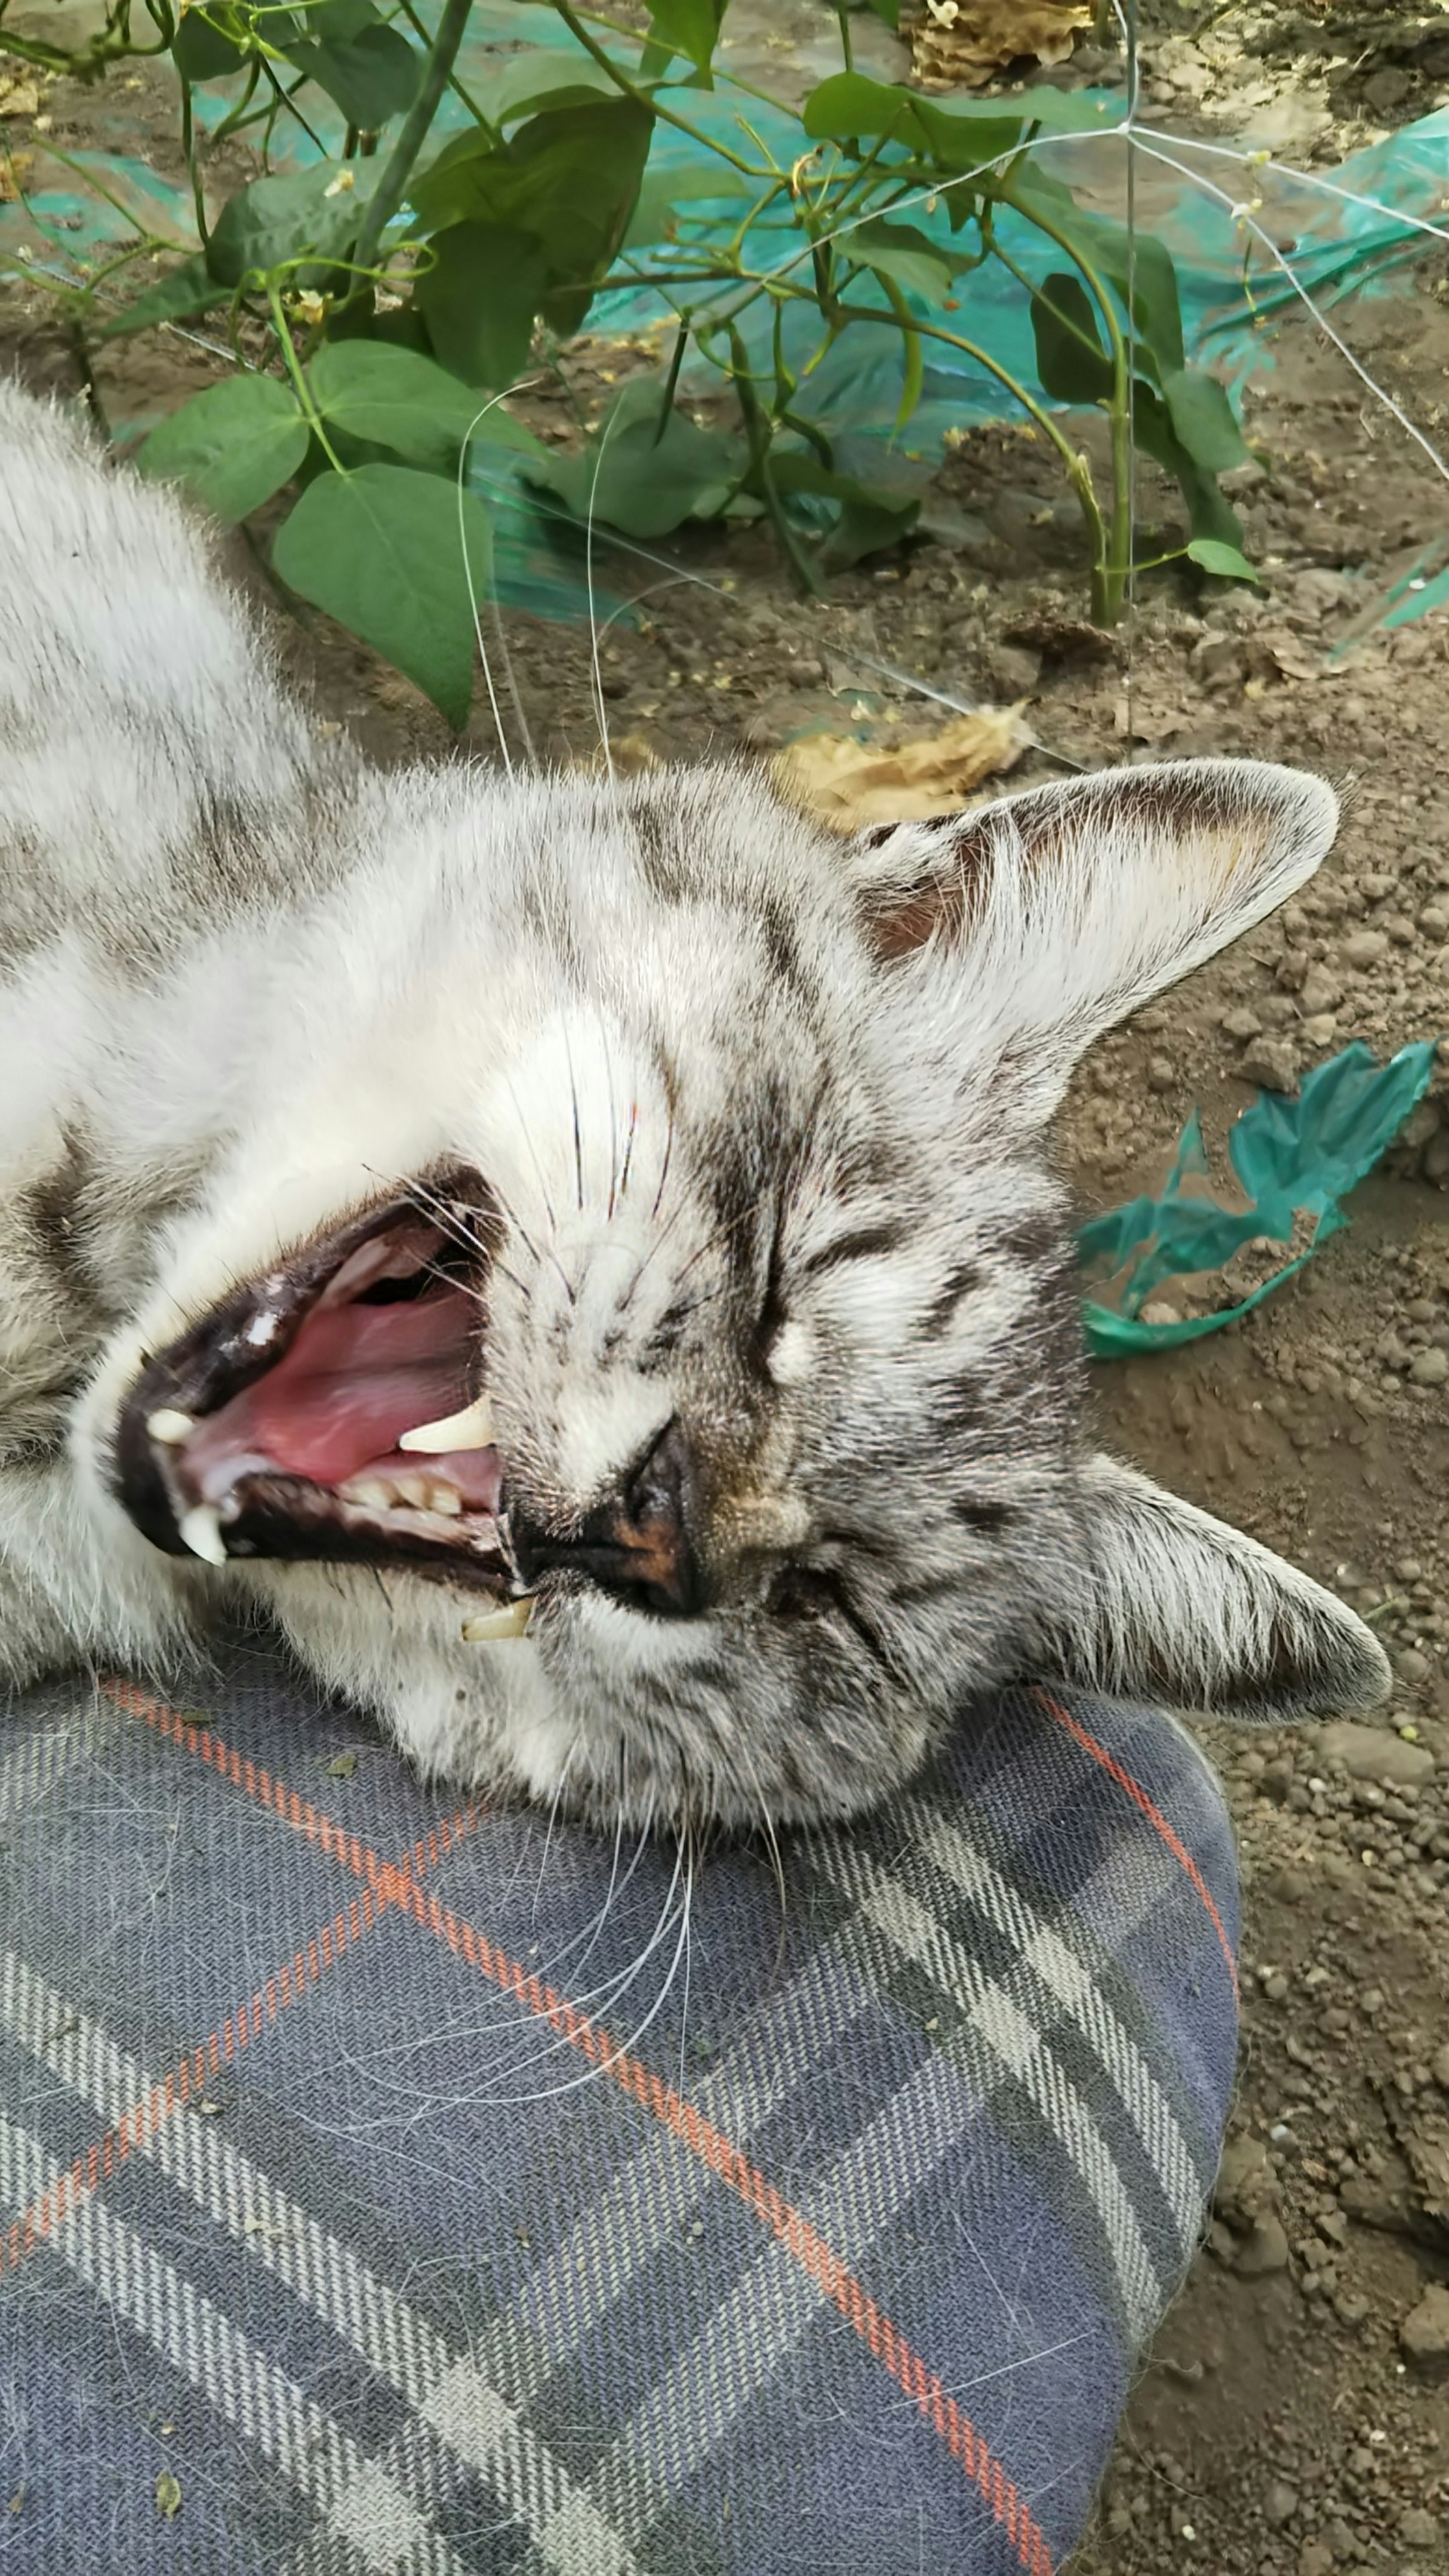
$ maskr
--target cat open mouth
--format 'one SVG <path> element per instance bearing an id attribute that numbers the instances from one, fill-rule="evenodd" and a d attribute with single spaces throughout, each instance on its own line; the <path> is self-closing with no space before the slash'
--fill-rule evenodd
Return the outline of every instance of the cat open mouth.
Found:
<path id="1" fill-rule="evenodd" d="M 234 1558 L 285 1557 L 412 1565 L 496 1593 L 514 1588 L 501 1513 L 501 1467 L 478 1382 L 482 1289 L 498 1234 L 496 1216 L 476 1176 L 452 1174 L 308 1247 L 295 1261 L 237 1289 L 177 1343 L 148 1363 L 123 1409 L 117 1435 L 117 1491 L 131 1517 L 158 1548 L 220 1564 Z"/>

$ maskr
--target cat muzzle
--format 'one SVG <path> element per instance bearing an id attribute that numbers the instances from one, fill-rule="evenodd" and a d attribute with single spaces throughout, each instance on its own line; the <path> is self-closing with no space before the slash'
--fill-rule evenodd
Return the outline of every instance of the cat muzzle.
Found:
<path id="1" fill-rule="evenodd" d="M 587 1515 L 575 1528 L 559 1531 L 534 1518 L 519 1498 L 510 1498 L 507 1530 L 520 1577 L 531 1590 L 548 1570 L 572 1579 L 571 1588 L 590 1585 L 630 1608 L 670 1617 L 696 1616 L 706 1605 L 700 1565 L 692 1534 L 697 1511 L 697 1483 L 694 1461 L 682 1426 L 675 1420 L 652 1444 L 624 1479 L 618 1497 Z"/>

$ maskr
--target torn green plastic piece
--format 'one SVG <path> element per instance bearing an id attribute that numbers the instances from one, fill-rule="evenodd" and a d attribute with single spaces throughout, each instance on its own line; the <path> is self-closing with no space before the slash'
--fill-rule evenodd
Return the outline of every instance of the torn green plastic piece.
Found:
<path id="1" fill-rule="evenodd" d="M 1432 1041 L 1406 1045 L 1381 1067 L 1363 1043 L 1355 1042 L 1305 1077 L 1296 1100 L 1265 1093 L 1235 1123 L 1227 1140 L 1233 1173 L 1249 1204 L 1241 1210 L 1228 1208 L 1201 1188 L 1209 1169 L 1196 1110 L 1183 1130 L 1162 1197 L 1140 1197 L 1088 1223 L 1077 1236 L 1083 1266 L 1104 1282 L 1121 1280 L 1115 1305 L 1084 1299 L 1087 1346 L 1094 1357 L 1110 1357 L 1169 1347 L 1202 1337 L 1245 1315 L 1303 1266 L 1322 1242 L 1348 1222 L 1338 1203 L 1376 1164 L 1430 1084 L 1437 1049 Z M 1175 1323 L 1145 1324 L 1140 1311 L 1165 1279 L 1218 1269 L 1247 1243 L 1262 1238 L 1290 1244 L 1296 1215 L 1317 1220 L 1309 1247 L 1235 1305 Z"/>

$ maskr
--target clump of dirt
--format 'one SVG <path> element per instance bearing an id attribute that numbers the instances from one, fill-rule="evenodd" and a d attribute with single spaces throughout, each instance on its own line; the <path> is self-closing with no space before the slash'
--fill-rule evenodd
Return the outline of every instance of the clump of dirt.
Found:
<path id="1" fill-rule="evenodd" d="M 1449 1069 L 1444 1070 L 1386 1165 L 1351 1201 L 1352 1226 L 1242 1324 L 1168 1355 L 1102 1366 L 1094 1383 L 1102 1437 L 1172 1485 L 1291 1555 L 1373 1618 L 1395 1661 L 1394 1700 L 1367 1727 L 1208 1737 L 1237 1823 L 1247 1896 L 1241 2086 L 1213 2226 L 1131 2404 L 1079 2576 L 1329 2576 L 1358 2567 L 1409 2576 L 1449 2567 L 1449 1555 Z M 1449 1032 L 1449 617 L 1354 641 L 1366 604 L 1449 519 L 1445 481 L 1308 321 L 1285 325 L 1246 422 L 1255 457 L 1236 494 L 1263 586 L 1250 594 L 1166 570 L 1143 576 L 1136 618 L 1112 637 L 1090 627 L 1081 524 L 1043 441 L 1012 423 L 971 432 L 956 443 L 931 497 L 928 536 L 837 580 L 825 602 L 800 602 L 760 532 L 699 532 L 666 548 L 667 571 L 599 550 L 600 577 L 643 598 L 599 640 L 601 689 L 616 750 L 627 760 L 770 756 L 809 729 L 914 730 L 977 703 L 1021 704 L 1033 742 L 1012 784 L 1132 757 L 1230 752 L 1319 766 L 1345 790 L 1345 822 L 1335 854 L 1300 899 L 1093 1052 L 1072 1088 L 1061 1136 L 1085 1214 L 1159 1183 L 1195 1103 L 1213 1155 L 1259 1085 L 1280 1093 L 1353 1038 L 1383 1052 Z M 1186 11 L 1144 10 L 1147 73 L 1186 128 L 1265 82 L 1252 114 L 1323 100 L 1305 149 L 1342 149 L 1342 97 L 1363 140 L 1376 67 L 1410 71 L 1405 110 L 1435 104 L 1443 12 L 1423 13 L 1410 45 L 1394 12 L 1315 7 L 1229 11 L 1194 38 Z M 451 736 L 417 692 L 325 620 L 284 621 L 284 649 L 328 722 L 352 725 L 379 756 L 455 755 Z M 1449 376 L 1444 280 L 1429 264 L 1409 291 L 1338 314 L 1363 363 L 1432 434 Z M 598 756 L 589 639 L 584 630 L 512 620 L 509 635 L 518 697 L 539 757 L 584 762 Z M 219 372 L 204 344 L 175 336 L 115 350 L 96 365 L 97 399 L 118 421 L 154 417 Z M 533 424 L 566 444 L 642 352 L 582 346 L 530 401 Z M 76 355 L 35 286 L 0 289 L 0 350 L 35 382 L 75 388 Z M 96 97 L 61 82 L 46 88 L 54 132 L 95 139 Z M 1140 512 L 1166 545 L 1182 541 L 1175 490 L 1144 469 Z M 461 749 L 497 748 L 482 706 Z M 236 540 L 238 578 L 260 583 L 257 560 Z"/>

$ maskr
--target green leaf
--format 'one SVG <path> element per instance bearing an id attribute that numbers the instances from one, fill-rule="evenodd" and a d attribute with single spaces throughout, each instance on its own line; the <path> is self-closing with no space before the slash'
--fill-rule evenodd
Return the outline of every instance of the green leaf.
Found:
<path id="1" fill-rule="evenodd" d="M 1231 544 L 1207 537 L 1193 537 L 1187 548 L 1187 555 L 1205 571 L 1218 577 L 1253 583 L 1258 583 L 1260 576 L 1239 549 Z"/>
<path id="2" fill-rule="evenodd" d="M 413 302 L 425 319 L 435 356 L 466 385 L 498 388 L 512 384 L 528 367 L 535 323 L 554 272 L 546 250 L 534 235 L 515 227 L 472 222 L 455 225 L 433 238 L 436 265 L 417 280 Z"/>
<path id="3" fill-rule="evenodd" d="M 276 571 L 289 586 L 388 658 L 426 693 L 455 728 L 466 723 L 471 695 L 475 636 L 464 544 L 477 599 L 488 595 L 492 526 L 478 497 L 442 478 L 401 466 L 369 464 L 348 475 L 325 474 L 308 486 L 277 535 L 273 557 Z"/>
<path id="4" fill-rule="evenodd" d="M 307 10 L 298 42 L 281 46 L 287 60 L 319 85 L 341 109 L 349 124 L 371 133 L 411 107 L 422 73 L 422 56 L 396 28 L 384 22 L 369 0 L 321 0 L 321 5 Z"/>
<path id="5" fill-rule="evenodd" d="M 294 174 L 262 177 L 241 190 L 226 203 L 212 232 L 206 258 L 213 277 L 226 287 L 237 287 L 246 276 L 271 272 L 311 251 L 324 263 L 343 254 L 356 234 L 365 200 L 375 182 L 379 165 L 353 162 L 342 166 L 355 176 L 351 188 L 336 189 L 340 171 L 328 163 Z M 294 270 L 287 283 L 309 285 L 320 272 L 313 264 Z"/>
<path id="6" fill-rule="evenodd" d="M 967 263 L 915 227 L 878 219 L 854 226 L 839 237 L 838 247 L 847 259 L 863 261 L 873 271 L 935 303 L 948 291 L 954 277 Z"/>
<path id="7" fill-rule="evenodd" d="M 801 113 L 805 130 L 813 139 L 846 141 L 861 136 L 886 133 L 944 170 L 965 173 L 982 169 L 982 187 L 989 192 L 994 180 L 990 165 L 1019 147 L 1035 114 L 1003 114 L 999 101 L 959 101 L 949 109 L 910 90 L 877 82 L 855 72 L 830 77 L 808 95 Z"/>
<path id="8" fill-rule="evenodd" d="M 234 75 L 243 69 L 251 46 L 241 38 L 248 24 L 233 9 L 222 6 L 208 12 L 196 7 L 188 8 L 178 21 L 170 52 L 179 72 L 194 85 Z M 236 35 L 226 31 L 226 20 L 239 27 Z"/>
<path id="9" fill-rule="evenodd" d="M 562 335 L 579 329 L 597 286 L 612 262 L 633 214 L 654 124 L 652 112 L 629 98 L 542 112 L 494 150 L 483 135 L 464 136 L 447 148 L 410 191 L 412 206 L 430 234 L 466 223 L 532 236 L 542 255 L 541 283 L 533 307 Z M 516 305 L 522 290 L 500 270 L 477 275 L 472 291 L 479 302 L 504 290 Z M 446 299 L 455 333 L 459 319 L 457 276 Z M 475 328 L 488 338 L 486 317 Z M 432 316 L 420 283 L 419 301 Z"/>
<path id="10" fill-rule="evenodd" d="M 1054 400 L 1078 403 L 1097 403 L 1110 399 L 1115 385 L 1114 367 L 1100 339 L 1096 310 L 1078 274 L 1063 272 L 1049 275 L 1030 302 L 1039 377 L 1044 389 Z"/>
<path id="11" fill-rule="evenodd" d="M 431 359 L 402 348 L 349 338 L 323 346 L 307 370 L 312 394 L 322 415 L 350 435 L 390 449 L 415 464 L 439 469 L 453 463 L 481 408 L 476 395 Z"/>
<path id="12" fill-rule="evenodd" d="M 121 337 L 175 319 L 197 315 L 226 300 L 229 291 L 210 276 L 204 256 L 199 253 L 165 275 L 121 312 L 110 317 L 95 333 L 98 340 Z"/>
<path id="13" fill-rule="evenodd" d="M 500 127 L 543 110 L 615 99 L 620 93 L 603 68 L 576 48 L 529 47 L 503 59 L 492 78 L 473 92 L 489 120 Z"/>
<path id="14" fill-rule="evenodd" d="M 700 73 L 709 70 L 728 0 L 648 0 L 651 40 L 670 54 L 687 58 Z"/>
<path id="15" fill-rule="evenodd" d="M 634 377 L 617 392 L 598 436 L 579 454 L 565 457 L 545 450 L 522 469 L 528 482 L 556 492 L 578 519 L 598 518 L 636 538 L 653 538 L 670 533 L 688 519 L 713 518 L 723 509 L 745 467 L 747 451 L 738 437 L 700 428 L 674 407 L 661 417 L 664 389 L 658 378 Z"/>
<path id="16" fill-rule="evenodd" d="M 1218 474 L 1252 462 L 1225 390 L 1219 381 L 1202 367 L 1192 367 L 1164 374 L 1160 384 L 1177 438 L 1206 473 Z"/>
<path id="17" fill-rule="evenodd" d="M 866 4 L 875 16 L 880 20 L 893 32 L 898 31 L 899 19 L 899 0 L 866 0 Z"/>
<path id="18" fill-rule="evenodd" d="M 1049 226 L 1066 248 L 1112 286 L 1125 316 L 1131 275 L 1139 367 L 1159 378 L 1184 367 L 1183 329 L 1175 269 L 1164 243 L 1139 230 L 1133 243 L 1124 225 L 1080 210 L 1066 187 L 1035 164 L 1017 165 L 1004 192 L 1008 201 L 1031 220 Z"/>
<path id="19" fill-rule="evenodd" d="M 143 473 L 155 479 L 182 481 L 223 525 L 237 522 L 259 507 L 298 471 L 308 448 L 309 429 L 289 388 L 270 377 L 252 373 L 233 376 L 195 396 L 156 428 L 143 443 L 135 460 Z"/>
<path id="20" fill-rule="evenodd" d="M 822 549 L 820 558 L 826 569 L 837 570 L 897 542 L 915 526 L 921 510 L 921 497 L 893 485 L 868 482 L 860 477 L 825 467 L 815 455 L 799 450 L 777 447 L 770 457 L 770 473 L 777 492 L 799 492 L 839 502 L 839 516 Z"/>
<path id="21" fill-rule="evenodd" d="M 646 169 L 622 248 L 651 246 L 669 238 L 673 219 L 686 205 L 699 201 L 737 201 L 761 195 L 762 189 L 727 162 L 714 165 L 701 161 L 678 168 Z"/>
<path id="22" fill-rule="evenodd" d="M 1236 550 L 1240 548 L 1242 529 L 1236 513 L 1176 434 L 1168 408 L 1160 396 L 1139 378 L 1133 385 L 1134 433 L 1138 446 L 1176 478 L 1187 505 L 1191 538 L 1218 541 Z"/>

